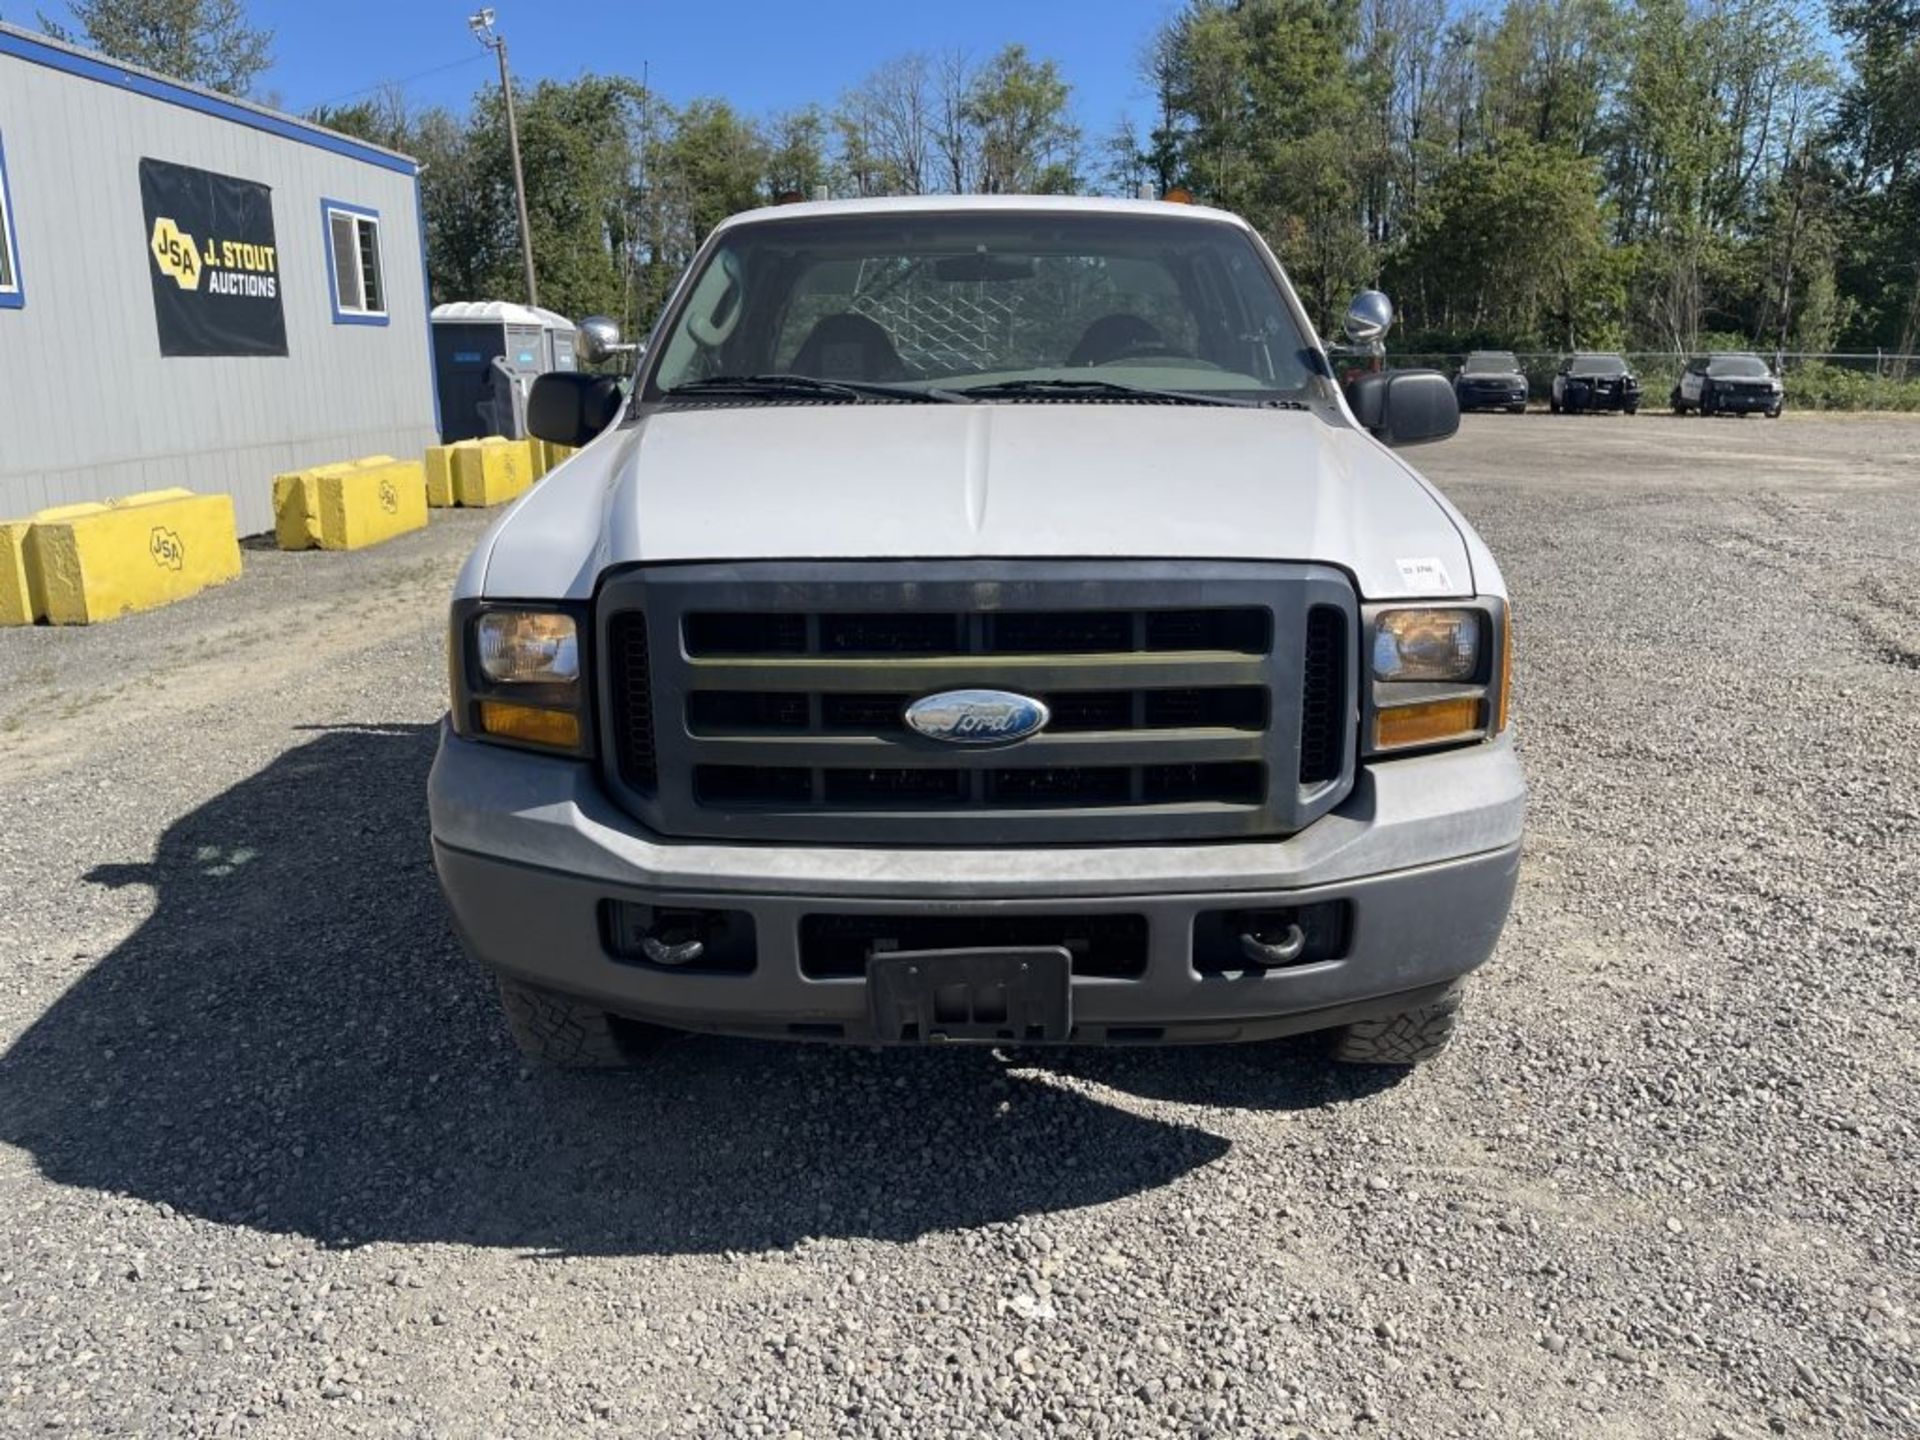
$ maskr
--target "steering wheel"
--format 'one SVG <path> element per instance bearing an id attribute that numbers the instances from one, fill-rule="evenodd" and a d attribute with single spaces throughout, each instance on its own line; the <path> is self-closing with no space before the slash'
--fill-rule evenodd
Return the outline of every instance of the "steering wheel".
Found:
<path id="1" fill-rule="evenodd" d="M 1142 337 L 1121 345 L 1115 352 L 1096 362 L 1096 367 L 1127 363 L 1134 360 L 1153 357 L 1159 357 L 1189 360 L 1197 358 L 1161 339 Z"/>

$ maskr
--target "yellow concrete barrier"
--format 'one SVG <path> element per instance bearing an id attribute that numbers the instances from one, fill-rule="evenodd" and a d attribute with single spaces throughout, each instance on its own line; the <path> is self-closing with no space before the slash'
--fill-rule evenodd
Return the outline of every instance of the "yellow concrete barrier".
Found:
<path id="1" fill-rule="evenodd" d="M 109 505 L 89 504 L 57 507 L 34 515 L 26 536 L 24 557 L 32 607 L 37 603 L 45 618 L 58 625 L 95 623 L 178 600 L 238 577 L 241 567 L 232 500 L 229 496 L 153 492 L 162 498 L 131 498 Z"/>
<path id="2" fill-rule="evenodd" d="M 0 523 L 0 625 L 31 625 L 40 617 L 41 608 L 35 601 L 29 582 L 26 562 L 25 543 L 31 522 L 18 521 Z"/>
<path id="3" fill-rule="evenodd" d="M 526 441 L 509 440 L 503 437 L 489 437 L 476 443 L 455 445 L 452 461 L 455 504 L 468 507 L 489 507 L 515 498 L 530 488 L 533 478 L 530 452 Z"/>
<path id="4" fill-rule="evenodd" d="M 330 550 L 360 549 L 427 526 L 427 487 L 422 462 L 400 462 L 388 456 L 373 456 L 274 477 L 275 536 L 280 549 L 297 550 L 317 547 Z"/>
<path id="5" fill-rule="evenodd" d="M 457 504 L 454 475 L 455 453 L 463 447 L 476 447 L 480 443 L 476 440 L 464 440 L 450 444 L 427 447 L 423 457 L 429 507 L 448 508 Z"/>

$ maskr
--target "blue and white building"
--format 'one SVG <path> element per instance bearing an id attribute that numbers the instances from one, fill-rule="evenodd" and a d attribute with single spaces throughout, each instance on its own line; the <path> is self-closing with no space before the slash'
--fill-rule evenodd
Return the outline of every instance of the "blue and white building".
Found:
<path id="1" fill-rule="evenodd" d="M 411 158 L 0 23 L 0 521 L 52 506 L 177 485 L 232 494 L 243 533 L 271 529 L 271 479 L 276 473 L 365 454 L 412 455 L 438 438 L 417 164 Z"/>

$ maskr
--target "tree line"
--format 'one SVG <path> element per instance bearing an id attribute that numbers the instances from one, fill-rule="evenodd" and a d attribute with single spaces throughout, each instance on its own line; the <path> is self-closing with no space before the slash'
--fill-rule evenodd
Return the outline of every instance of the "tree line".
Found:
<path id="1" fill-rule="evenodd" d="M 775 115 L 753 114 L 723 96 L 672 104 L 627 74 L 515 86 L 541 301 L 570 314 L 603 311 L 643 329 L 708 230 L 733 211 L 787 197 L 947 193 L 1163 193 L 1176 187 L 1249 217 L 1276 248 L 1317 322 L 1330 325 L 1353 289 L 1379 284 L 1397 298 L 1412 347 L 1627 348 L 1682 352 L 1729 342 L 1795 350 L 1920 350 L 1920 0 L 1567 0 L 1190 0 L 1141 45 L 1150 112 L 1089 136 L 1077 122 L 1063 64 L 1011 44 L 990 55 L 902 55 L 839 96 Z M 397 88 L 310 118 L 419 157 L 434 299 L 518 296 L 522 292 L 501 95 L 488 85 L 465 111 L 410 106 Z M 121 57 L 242 93 L 270 60 L 270 35 L 249 27 L 239 0 L 85 0 L 73 7 L 89 42 Z"/>

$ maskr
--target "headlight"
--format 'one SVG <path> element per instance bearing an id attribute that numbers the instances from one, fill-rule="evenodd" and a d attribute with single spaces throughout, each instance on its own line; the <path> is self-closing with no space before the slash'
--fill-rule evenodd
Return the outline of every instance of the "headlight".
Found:
<path id="1" fill-rule="evenodd" d="M 1512 646 L 1507 606 L 1491 597 L 1468 606 L 1388 608 L 1370 611 L 1371 687 L 1366 713 L 1365 750 L 1377 756 L 1480 741 L 1499 733 L 1506 727 Z"/>
<path id="2" fill-rule="evenodd" d="M 508 685 L 539 684 L 576 684 L 579 677 L 579 653 L 576 626 L 570 615 L 532 611 L 493 611 L 481 614 L 476 627 L 476 643 L 481 672 L 490 683 Z"/>
<path id="3" fill-rule="evenodd" d="M 450 639 L 452 688 L 451 713 L 454 730 L 461 735 L 577 755 L 586 755 L 588 690 L 583 678 L 581 620 L 571 611 L 465 601 L 455 605 Z"/>
<path id="4" fill-rule="evenodd" d="M 1377 618 L 1373 648 L 1374 678 L 1385 681 L 1467 681 L 1477 676 L 1483 647 L 1482 630 L 1484 617 L 1479 611 L 1446 609 L 1409 609 L 1385 611 Z"/>

